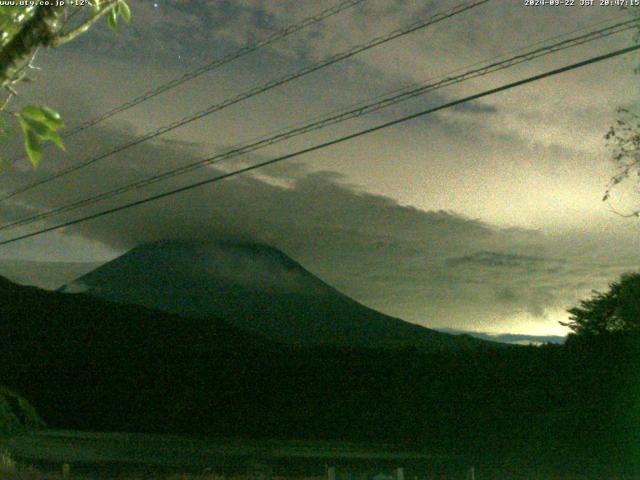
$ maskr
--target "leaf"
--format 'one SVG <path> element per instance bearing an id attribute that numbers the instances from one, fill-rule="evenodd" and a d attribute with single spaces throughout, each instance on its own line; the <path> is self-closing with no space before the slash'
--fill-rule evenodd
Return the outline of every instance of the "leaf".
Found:
<path id="1" fill-rule="evenodd" d="M 42 156 L 42 149 L 40 141 L 37 135 L 31 130 L 29 129 L 23 133 L 25 133 L 25 148 L 30 160 L 34 167 L 37 167 L 41 160 Z"/>
<path id="2" fill-rule="evenodd" d="M 49 140 L 63 150 L 65 149 L 62 139 L 56 131 L 63 126 L 59 113 L 54 110 L 47 107 L 40 106 L 28 105 L 17 115 L 22 127 L 23 131 L 31 130 L 38 136 L 38 140 Z"/>
<path id="3" fill-rule="evenodd" d="M 117 8 L 118 12 L 117 12 L 123 19 L 126 23 L 129 23 L 131 19 L 131 12 L 130 8 L 127 3 L 123 0 L 119 0 L 116 8 Z"/>
<path id="4" fill-rule="evenodd" d="M 40 108 L 42 112 L 49 121 L 54 122 L 60 126 L 58 127 L 62 127 L 63 125 L 60 114 L 56 111 L 50 108 L 45 106 L 41 106 Z"/>
<path id="5" fill-rule="evenodd" d="M 16 114 L 25 138 L 25 148 L 31 161 L 34 166 L 38 165 L 42 156 L 42 151 L 41 142 L 46 140 L 50 141 L 63 150 L 65 149 L 62 139 L 56 131 L 61 124 L 59 115 L 54 111 L 45 107 L 26 106 L 21 113 Z"/>
<path id="6" fill-rule="evenodd" d="M 58 133 L 54 131 L 51 131 L 47 137 L 46 140 L 48 140 L 55 144 L 57 147 L 66 152 L 66 148 L 65 147 L 62 139 Z"/>
<path id="7" fill-rule="evenodd" d="M 28 105 L 22 109 L 21 114 L 23 117 L 46 124 L 50 129 L 55 130 L 64 127 L 59 113 L 54 110 L 47 107 L 41 106 Z"/>
<path id="8" fill-rule="evenodd" d="M 107 24 L 111 30 L 116 31 L 117 31 L 118 26 L 117 25 L 117 16 L 116 7 L 114 7 L 108 13 L 106 18 Z"/>
<path id="9" fill-rule="evenodd" d="M 24 115 L 18 114 L 19 120 L 23 126 L 23 130 L 31 130 L 35 132 L 39 137 L 46 138 L 52 130 L 49 125 L 44 122 L 28 117 Z"/>

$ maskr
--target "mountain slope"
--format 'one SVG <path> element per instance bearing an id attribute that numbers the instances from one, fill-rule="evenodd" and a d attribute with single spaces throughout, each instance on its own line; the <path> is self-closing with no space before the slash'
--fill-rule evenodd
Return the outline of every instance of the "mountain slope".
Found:
<path id="1" fill-rule="evenodd" d="M 236 330 L 217 318 L 190 319 L 138 306 L 115 304 L 85 295 L 71 295 L 18 285 L 0 277 L 0 384 L 13 389 L 28 399 L 52 427 L 84 429 L 184 431 L 193 430 L 205 417 L 204 412 L 211 411 L 211 418 L 202 427 L 224 432 L 229 429 L 228 425 L 261 406 L 258 401 L 235 406 L 235 396 L 247 399 L 255 383 L 254 365 L 266 365 L 265 359 L 289 351 L 284 347 Z"/>
<path id="2" fill-rule="evenodd" d="M 214 244 L 171 242 L 160 242 L 137 247 L 118 258 L 81 277 L 62 289 L 67 292 L 80 291 L 116 302 L 137 304 L 195 318 L 206 318 L 212 315 L 219 316 L 239 328 L 275 340 L 303 346 L 329 345 L 376 348 L 385 347 L 412 347 L 435 349 L 465 348 L 478 345 L 481 341 L 465 336 L 455 336 L 430 330 L 380 313 L 364 306 L 329 286 L 277 249 L 261 244 Z"/>
<path id="3" fill-rule="evenodd" d="M 434 428 L 460 413 L 460 406 L 447 397 L 454 393 L 458 399 L 473 377 L 488 378 L 485 362 L 469 362 L 469 358 L 483 358 L 483 350 L 469 350 L 456 353 L 428 354 L 410 350 L 374 350 L 332 347 L 305 349 L 274 343 L 238 330 L 215 318 L 186 318 L 137 306 L 114 303 L 82 294 L 67 294 L 18 285 L 0 277 L 0 383 L 24 396 L 52 428 L 117 431 L 205 433 L 209 435 L 296 438 L 411 438 L 424 428 Z M 499 355 L 518 353 L 521 349 L 498 349 Z M 472 408 L 481 400 L 467 394 Z M 489 389 L 477 389 L 478 396 Z"/>
<path id="4" fill-rule="evenodd" d="M 331 347 L 304 349 L 273 343 L 238 331 L 215 318 L 189 319 L 137 306 L 116 304 L 81 294 L 72 295 L 20 286 L 0 278 L 0 382 L 26 399 L 52 428 L 85 430 L 200 434 L 217 437 L 382 441 L 428 448 L 429 452 L 487 457 L 490 463 L 507 458 L 511 469 L 515 457 L 538 462 L 543 459 L 566 470 L 569 458 L 579 468 L 586 463 L 627 462 L 622 445 L 637 445 L 637 429 L 628 429 L 637 417 L 637 392 L 629 387 L 637 376 L 638 343 L 589 345 L 478 349 L 427 353 L 416 350 L 374 350 Z M 608 473 L 588 478 L 619 478 Z"/>

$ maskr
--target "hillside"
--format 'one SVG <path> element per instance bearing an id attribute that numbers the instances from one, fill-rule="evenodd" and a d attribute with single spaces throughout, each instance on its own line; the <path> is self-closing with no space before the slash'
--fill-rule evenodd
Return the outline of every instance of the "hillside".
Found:
<path id="1" fill-rule="evenodd" d="M 0 383 L 13 387 L 34 403 L 38 412 L 52 425 L 109 429 L 148 428 L 169 412 L 162 410 L 176 408 L 177 397 L 186 394 L 181 386 L 191 376 L 190 368 L 196 365 L 215 365 L 217 375 L 233 371 L 245 362 L 252 362 L 255 355 L 268 356 L 272 353 L 281 351 L 282 347 L 234 329 L 221 320 L 210 318 L 206 321 L 184 318 L 140 307 L 115 304 L 83 295 L 69 295 L 21 286 L 0 277 Z M 177 426 L 167 424 L 160 428 L 165 431 Z"/>
<path id="2" fill-rule="evenodd" d="M 476 409 L 470 402 L 486 396 L 489 388 L 470 388 L 475 382 L 487 382 L 503 371 L 511 373 L 511 349 L 500 349 L 498 366 L 486 363 L 484 350 L 461 350 L 457 353 L 419 353 L 417 349 L 381 351 L 363 348 L 326 346 L 303 349 L 276 343 L 242 332 L 214 317 L 206 319 L 186 318 L 142 307 L 113 303 L 82 294 L 66 294 L 25 287 L 0 278 L 0 383 L 12 388 L 30 400 L 47 423 L 54 427 L 114 431 L 182 432 L 283 438 L 413 438 L 426 428 L 442 428 L 462 410 Z M 482 406 L 493 411 L 497 400 L 492 398 Z"/>
<path id="3" fill-rule="evenodd" d="M 214 315 L 245 331 L 261 335 L 276 341 L 301 346 L 343 346 L 373 348 L 399 348 L 414 347 L 427 350 L 443 350 L 478 347 L 484 342 L 464 335 L 453 335 L 435 331 L 388 316 L 366 307 L 329 286 L 282 252 L 270 246 L 258 244 L 160 242 L 140 246 L 90 272 L 64 287 L 63 291 L 84 293 L 117 302 L 140 305 L 190 317 L 205 318 Z"/>
<path id="4" fill-rule="evenodd" d="M 636 464 L 628 459 L 629 449 L 619 447 L 637 441 L 637 429 L 629 428 L 629 418 L 637 418 L 637 392 L 628 388 L 628 380 L 636 377 L 637 343 L 589 347 L 487 348 L 426 353 L 415 349 L 391 350 L 333 347 L 295 348 L 242 333 L 219 319 L 189 319 L 136 306 L 116 304 L 81 294 L 71 295 L 24 287 L 0 278 L 0 383 L 23 395 L 52 428 L 130 432 L 185 433 L 219 437 L 387 441 L 446 454 L 463 454 L 489 462 L 509 460 L 538 468 L 593 467 Z"/>

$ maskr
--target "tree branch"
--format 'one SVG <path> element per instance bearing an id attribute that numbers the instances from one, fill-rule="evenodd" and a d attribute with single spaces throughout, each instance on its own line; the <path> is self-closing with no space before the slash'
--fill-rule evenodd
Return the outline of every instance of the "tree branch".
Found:
<path id="1" fill-rule="evenodd" d="M 12 92 L 9 92 L 6 99 L 0 105 L 0 112 L 3 112 L 6 108 L 12 99 L 14 95 Z"/>
<path id="2" fill-rule="evenodd" d="M 61 33 L 55 36 L 51 41 L 50 46 L 55 47 L 62 45 L 71 41 L 85 32 L 102 17 L 116 7 L 117 3 L 117 0 L 110 0 L 105 6 L 96 12 L 88 19 L 72 30 L 66 33 Z"/>
<path id="3" fill-rule="evenodd" d="M 38 6 L 33 16 L 23 26 L 20 30 L 0 51 L 0 87 L 5 88 L 14 80 L 16 76 L 28 63 L 34 52 L 41 46 L 49 46 L 56 36 L 59 19 L 63 16 L 66 6 Z"/>
<path id="4" fill-rule="evenodd" d="M 632 212 L 627 213 L 623 213 L 617 210 L 612 206 L 610 202 L 607 202 L 610 211 L 615 214 L 621 217 L 626 218 L 640 217 L 640 210 L 630 211 Z"/>

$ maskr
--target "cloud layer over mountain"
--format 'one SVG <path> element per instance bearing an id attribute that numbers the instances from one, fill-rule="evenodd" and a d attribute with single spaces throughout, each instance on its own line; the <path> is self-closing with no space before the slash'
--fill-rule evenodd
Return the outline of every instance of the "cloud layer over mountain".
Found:
<path id="1" fill-rule="evenodd" d="M 256 175 L 244 175 L 74 227 L 66 233 L 77 233 L 118 253 L 144 242 L 163 240 L 230 240 L 258 241 L 281 249 L 328 283 L 374 309 L 427 326 L 477 330 L 540 333 L 560 332 L 556 322 L 564 317 L 563 311 L 594 288 L 602 288 L 623 271 L 640 267 L 636 259 L 634 242 L 622 238 L 614 241 L 589 233 L 551 235 L 532 230 L 499 227 L 454 212 L 421 210 L 363 190 L 346 182 L 344 177 L 333 172 L 311 171 L 301 163 L 292 163 L 265 170 Z M 93 171 L 78 179 L 74 191 L 59 185 L 53 193 L 30 193 L 30 208 L 51 206 L 83 197 L 161 169 L 196 160 L 189 147 L 165 142 L 145 145 L 99 167 L 100 181 L 91 181 Z M 94 137 L 102 143 L 126 140 L 127 134 L 103 130 L 103 138 Z M 163 190 L 167 185 L 155 185 L 135 193 L 135 197 Z M 4 219 L 14 218 L 15 206 L 0 211 Z M 171 181 L 172 186 L 185 185 L 192 176 Z M 208 176 L 224 171 L 208 167 Z M 55 217 L 59 220 L 75 218 L 75 214 Z"/>
<path id="2" fill-rule="evenodd" d="M 604 288 L 622 272 L 639 268 L 637 223 L 613 216 L 599 200 L 612 170 L 602 136 L 614 119 L 616 107 L 638 103 L 631 85 L 636 57 L 629 56 L 451 109 L 285 163 L 59 232 L 3 248 L 0 257 L 84 261 L 106 260 L 142 242 L 164 239 L 223 239 L 259 241 L 280 248 L 322 279 L 365 304 L 389 314 L 434 327 L 534 333 L 558 332 L 557 320 L 593 288 Z M 109 158 L 65 178 L 22 195 L 0 206 L 2 222 L 85 197 L 198 159 L 412 83 L 420 82 L 567 32 L 587 31 L 587 27 L 623 15 L 616 9 L 527 9 L 517 2 L 494 2 L 363 54 Z M 261 0 L 197 1 L 160 0 L 134 4 L 134 22 L 115 36 L 102 25 L 67 48 L 39 55 L 38 81 L 24 87 L 17 102 L 45 103 L 61 111 L 68 125 L 75 125 L 207 62 L 335 3 L 315 0 L 266 2 Z M 370 0 L 359 6 L 121 114 L 96 128 L 67 140 L 68 155 L 50 152 L 36 172 L 24 160 L 0 175 L 0 190 L 7 192 L 224 99 L 445 8 L 441 2 Z M 103 209 L 259 160 L 274 157 L 466 95 L 626 45 L 630 40 L 630 32 L 433 93 L 381 113 L 270 147 L 256 155 L 221 164 L 101 204 Z M 21 149 L 17 139 L 10 150 Z M 55 220 L 77 218 L 70 214 Z"/>

